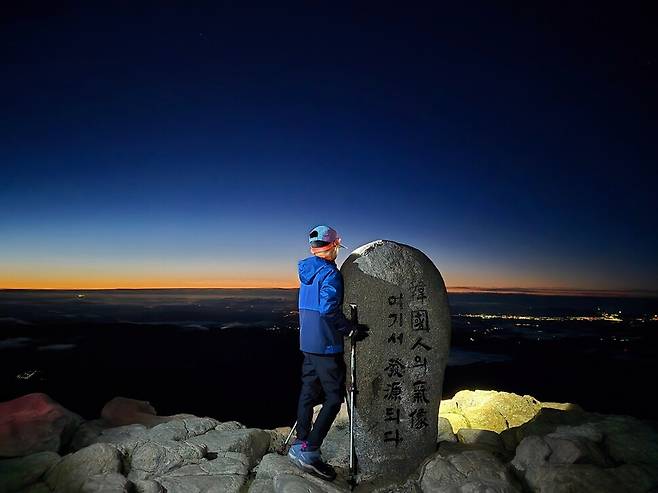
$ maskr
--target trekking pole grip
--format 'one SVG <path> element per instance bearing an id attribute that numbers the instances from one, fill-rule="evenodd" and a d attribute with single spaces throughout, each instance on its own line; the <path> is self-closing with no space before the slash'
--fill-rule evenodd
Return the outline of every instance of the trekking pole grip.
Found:
<path id="1" fill-rule="evenodd" d="M 350 318 L 355 327 L 355 329 L 358 324 L 358 312 L 357 305 L 355 304 L 350 304 Z"/>

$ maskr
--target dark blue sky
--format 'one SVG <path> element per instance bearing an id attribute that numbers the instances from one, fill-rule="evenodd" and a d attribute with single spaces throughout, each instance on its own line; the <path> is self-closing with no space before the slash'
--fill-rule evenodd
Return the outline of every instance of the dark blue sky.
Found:
<path id="1" fill-rule="evenodd" d="M 101 6 L 28 4 L 5 13 L 0 28 L 2 118 L 0 122 L 0 287 L 61 287 L 294 285 L 296 260 L 307 255 L 306 232 L 319 222 L 338 228 L 349 249 L 381 237 L 415 245 L 435 260 L 448 286 L 551 287 L 582 289 L 658 289 L 657 180 L 658 57 L 655 8 L 623 5 L 624 11 L 550 4 L 533 8 L 524 3 L 410 10 L 376 4 L 338 7 L 331 3 L 291 4 L 286 8 L 244 8 L 228 3 L 191 6 L 164 2 L 136 7 L 124 2 Z"/>

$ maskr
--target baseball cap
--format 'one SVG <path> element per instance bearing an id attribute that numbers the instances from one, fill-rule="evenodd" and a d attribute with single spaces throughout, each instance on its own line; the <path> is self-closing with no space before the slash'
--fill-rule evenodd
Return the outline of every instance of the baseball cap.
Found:
<path id="1" fill-rule="evenodd" d="M 331 249 L 337 244 L 342 248 L 347 248 L 341 244 L 341 239 L 336 231 L 332 228 L 326 225 L 318 225 L 309 232 L 309 244 L 315 241 L 322 241 L 328 243 L 328 245 L 317 247 L 312 247 L 313 253 Z"/>

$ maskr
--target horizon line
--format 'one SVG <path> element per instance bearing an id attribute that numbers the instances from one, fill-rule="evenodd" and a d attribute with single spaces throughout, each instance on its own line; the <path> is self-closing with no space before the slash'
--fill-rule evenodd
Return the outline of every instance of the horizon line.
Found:
<path id="1" fill-rule="evenodd" d="M 641 296 L 658 297 L 658 290 L 648 289 L 603 289 L 559 288 L 544 287 L 534 288 L 510 287 L 451 286 L 447 286 L 445 291 L 455 293 L 481 293 L 504 294 L 528 294 L 550 296 L 566 295 L 571 296 Z M 114 287 L 108 288 L 104 287 L 96 288 L 8 288 L 0 287 L 0 291 L 116 291 L 120 290 L 127 291 L 152 290 L 195 290 L 248 289 L 289 290 L 298 289 L 298 286 L 272 286 L 268 287 L 258 286 L 233 286 L 211 287 L 197 287 L 193 286 L 185 287 L 176 286 L 166 287 Z"/>

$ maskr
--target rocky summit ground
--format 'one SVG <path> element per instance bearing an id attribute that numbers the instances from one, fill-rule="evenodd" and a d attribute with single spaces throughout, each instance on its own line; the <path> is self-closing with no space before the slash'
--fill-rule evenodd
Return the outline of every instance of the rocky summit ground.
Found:
<path id="1" fill-rule="evenodd" d="M 43 394 L 34 393 L 0 404 L 0 493 L 97 492 L 177 493 L 210 492 L 288 493 L 350 491 L 347 481 L 349 440 L 347 415 L 343 408 L 321 449 L 324 458 L 338 470 L 337 480 L 330 484 L 303 472 L 292 465 L 285 455 L 279 455 L 290 428 L 265 429 L 247 428 L 235 421 L 226 422 L 187 414 L 159 417 L 148 402 L 117 397 L 105 405 L 98 419 L 86 421 Z M 658 427 L 654 423 L 627 416 L 605 415 L 587 412 L 572 404 L 542 403 L 532 397 L 493 391 L 462 391 L 441 403 L 436 451 L 424 461 L 410 477 L 400 477 L 397 484 L 359 484 L 354 491 L 403 492 L 658 492 Z"/>

